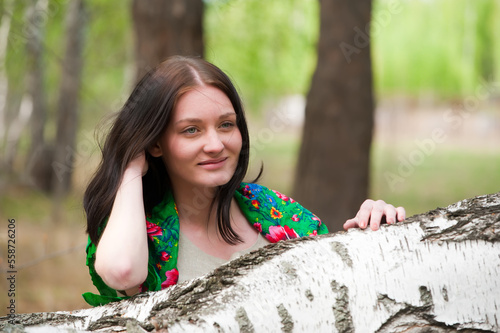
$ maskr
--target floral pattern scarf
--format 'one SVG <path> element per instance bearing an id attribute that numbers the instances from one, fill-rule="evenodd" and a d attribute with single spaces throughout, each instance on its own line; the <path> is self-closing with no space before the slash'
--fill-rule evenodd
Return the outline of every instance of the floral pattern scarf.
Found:
<path id="1" fill-rule="evenodd" d="M 268 240 L 273 243 L 283 240 L 328 233 L 327 227 L 322 223 L 320 219 L 291 198 L 278 192 L 257 184 L 247 183 L 242 183 L 235 193 L 235 198 L 247 220 Z M 178 280 L 177 260 L 179 241 L 179 221 L 177 209 L 171 193 L 167 193 L 165 199 L 153 209 L 152 214 L 146 218 L 149 251 L 148 270 L 148 276 L 140 287 L 141 291 L 157 291 L 176 284 Z M 95 259 L 96 245 L 91 242 L 89 237 L 86 262 L 93 282 L 101 295 L 88 292 L 82 295 L 87 303 L 97 306 L 128 298 L 129 296 L 120 297 L 116 291 L 105 284 L 95 270 Z"/>

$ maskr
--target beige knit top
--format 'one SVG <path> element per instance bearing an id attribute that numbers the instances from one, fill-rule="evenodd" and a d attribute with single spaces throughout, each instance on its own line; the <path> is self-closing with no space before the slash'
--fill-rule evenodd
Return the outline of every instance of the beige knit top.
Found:
<path id="1" fill-rule="evenodd" d="M 205 253 L 194 244 L 181 232 L 179 234 L 179 248 L 177 265 L 179 273 L 179 278 L 178 283 L 179 283 L 199 277 L 208 273 L 220 266 L 232 260 L 266 245 L 271 243 L 267 240 L 259 233 L 257 240 L 253 245 L 246 249 L 234 253 L 229 260 L 216 257 Z"/>

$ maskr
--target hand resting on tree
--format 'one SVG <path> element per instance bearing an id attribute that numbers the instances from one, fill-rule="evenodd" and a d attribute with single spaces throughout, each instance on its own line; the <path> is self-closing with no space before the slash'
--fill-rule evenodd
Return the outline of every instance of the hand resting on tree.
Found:
<path id="1" fill-rule="evenodd" d="M 404 207 L 398 207 L 396 208 L 392 205 L 386 203 L 382 200 L 375 201 L 367 198 L 360 207 L 360 208 L 355 217 L 346 221 L 343 226 L 345 230 L 357 227 L 363 229 L 367 228 L 369 224 L 372 230 L 378 230 L 380 226 L 384 221 L 389 224 L 392 224 L 404 221 L 406 213 Z"/>

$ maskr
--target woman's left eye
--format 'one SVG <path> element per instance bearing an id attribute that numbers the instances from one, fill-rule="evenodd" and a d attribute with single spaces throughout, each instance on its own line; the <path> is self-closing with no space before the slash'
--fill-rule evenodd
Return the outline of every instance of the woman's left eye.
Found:
<path id="1" fill-rule="evenodd" d="M 230 128 L 235 126 L 234 123 L 230 122 L 224 122 L 226 123 L 222 123 L 221 126 L 221 127 L 225 129 Z"/>

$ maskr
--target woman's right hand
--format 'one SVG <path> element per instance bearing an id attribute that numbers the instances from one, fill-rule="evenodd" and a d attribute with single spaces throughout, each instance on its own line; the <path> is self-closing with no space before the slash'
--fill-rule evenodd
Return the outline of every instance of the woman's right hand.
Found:
<path id="1" fill-rule="evenodd" d="M 127 164 L 126 171 L 130 171 L 138 175 L 140 171 L 140 175 L 143 176 L 147 173 L 148 169 L 148 164 L 145 156 L 145 152 L 143 151 L 138 155 L 131 161 Z"/>

